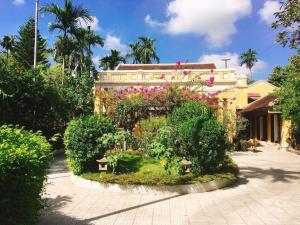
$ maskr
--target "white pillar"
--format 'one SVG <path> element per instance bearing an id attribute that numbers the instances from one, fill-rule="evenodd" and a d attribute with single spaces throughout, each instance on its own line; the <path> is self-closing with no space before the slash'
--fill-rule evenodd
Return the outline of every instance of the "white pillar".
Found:
<path id="1" fill-rule="evenodd" d="M 276 114 L 274 114 L 274 142 L 278 142 L 279 140 L 279 135 L 278 137 L 279 132 L 278 127 L 278 115 Z"/>
<path id="2" fill-rule="evenodd" d="M 260 118 L 259 122 L 260 121 L 259 123 L 260 129 L 260 140 L 263 140 L 264 136 L 263 138 L 263 116 L 260 116 L 259 120 Z"/>

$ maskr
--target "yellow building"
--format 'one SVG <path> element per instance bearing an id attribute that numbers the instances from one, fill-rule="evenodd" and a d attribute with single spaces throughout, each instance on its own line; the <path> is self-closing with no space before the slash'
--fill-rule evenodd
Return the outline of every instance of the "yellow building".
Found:
<path id="1" fill-rule="evenodd" d="M 264 107 L 264 109 L 252 107 L 253 105 L 257 106 L 261 101 L 265 102 L 268 95 L 273 92 L 276 87 L 265 81 L 259 81 L 247 86 L 247 77 L 236 73 L 235 69 L 217 69 L 214 64 L 187 63 L 183 65 L 165 64 L 120 64 L 115 70 L 109 71 L 103 71 L 99 73 L 99 78 L 95 83 L 95 90 L 113 89 L 117 90 L 126 88 L 143 86 L 150 87 L 160 86 L 166 82 L 170 83 L 183 84 L 200 79 L 203 81 L 209 80 L 212 75 L 214 78 L 214 85 L 211 87 L 205 87 L 202 91 L 211 92 L 222 91 L 219 96 L 222 109 L 227 111 L 234 115 L 238 112 L 242 112 L 245 116 L 249 118 L 250 123 L 249 130 L 249 137 L 272 142 L 281 143 L 286 148 L 288 136 L 286 130 L 289 124 L 281 120 L 280 112 L 273 112 L 270 107 L 266 112 Z M 101 113 L 103 109 L 103 104 L 102 100 L 103 96 L 96 95 L 95 104 L 95 113 Z M 187 71 L 186 76 L 182 76 L 183 71 Z M 164 79 L 160 79 L 163 74 Z"/>

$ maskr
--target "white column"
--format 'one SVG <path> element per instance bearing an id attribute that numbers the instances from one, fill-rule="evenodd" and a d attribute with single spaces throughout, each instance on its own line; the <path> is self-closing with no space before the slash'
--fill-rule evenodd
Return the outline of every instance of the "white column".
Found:
<path id="1" fill-rule="evenodd" d="M 278 142 L 279 140 L 279 139 L 278 132 L 279 134 L 278 125 L 278 115 L 276 114 L 274 114 L 274 142 Z"/>
<path id="2" fill-rule="evenodd" d="M 260 128 L 260 140 L 263 140 L 263 116 L 260 116 L 259 120 L 260 119 L 259 121 L 261 122 L 259 122 Z"/>

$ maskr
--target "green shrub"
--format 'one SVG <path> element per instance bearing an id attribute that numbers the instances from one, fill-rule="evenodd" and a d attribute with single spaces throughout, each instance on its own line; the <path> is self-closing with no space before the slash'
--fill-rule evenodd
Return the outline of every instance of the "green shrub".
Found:
<path id="1" fill-rule="evenodd" d="M 69 124 L 65 132 L 64 138 L 64 142 L 66 147 L 66 153 L 68 161 L 68 165 L 73 172 L 78 175 L 84 172 L 91 171 L 95 171 L 97 167 L 96 159 L 102 158 L 107 148 L 103 147 L 97 140 L 99 138 L 108 133 L 115 133 L 115 127 L 113 121 L 109 118 L 105 116 L 90 116 L 86 117 L 82 117 L 78 119 L 72 120 Z"/>
<path id="2" fill-rule="evenodd" d="M 148 119 L 141 120 L 139 124 L 138 123 L 138 128 L 136 132 L 135 131 L 135 136 L 139 144 L 139 147 L 143 149 L 146 149 L 150 144 L 155 135 L 159 128 L 160 128 L 166 125 L 166 117 L 162 116 L 158 117 L 151 117 Z"/>
<path id="3" fill-rule="evenodd" d="M 169 117 L 169 124 L 173 125 L 175 124 L 179 124 L 196 117 L 200 118 L 204 121 L 205 120 L 207 120 L 213 116 L 213 112 L 211 108 L 208 104 L 196 102 L 190 101 L 192 102 L 187 102 L 182 105 L 181 107 L 175 108 L 172 112 Z"/>
<path id="4" fill-rule="evenodd" d="M 52 158 L 51 147 L 44 137 L 37 133 L 33 133 L 17 128 L 6 126 L 1 126 L 0 129 L 0 224 L 11 225 L 27 225 L 36 224 L 38 216 L 38 211 L 42 208 L 41 195 L 48 167 L 49 168 Z"/>
<path id="5" fill-rule="evenodd" d="M 199 133 L 199 149 L 196 156 L 199 160 L 201 170 L 201 174 L 207 173 L 209 172 L 216 171 L 224 161 L 225 153 L 228 148 L 228 141 L 226 132 L 224 126 L 219 123 L 217 119 L 212 119 L 203 123 L 203 126 Z"/>

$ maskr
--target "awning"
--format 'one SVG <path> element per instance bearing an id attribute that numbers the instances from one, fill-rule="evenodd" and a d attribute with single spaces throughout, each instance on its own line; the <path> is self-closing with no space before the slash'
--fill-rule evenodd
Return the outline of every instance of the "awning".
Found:
<path id="1" fill-rule="evenodd" d="M 262 97 L 249 104 L 246 106 L 241 111 L 242 114 L 261 109 L 273 106 L 273 104 L 274 100 L 278 97 L 272 95 L 269 95 Z"/>

